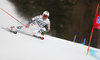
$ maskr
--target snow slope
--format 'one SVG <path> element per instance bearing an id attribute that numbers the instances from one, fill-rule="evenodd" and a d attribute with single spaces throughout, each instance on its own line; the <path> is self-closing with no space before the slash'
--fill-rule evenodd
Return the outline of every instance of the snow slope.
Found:
<path id="1" fill-rule="evenodd" d="M 9 16 L 1 10 L 0 11 L 0 21 L 1 19 L 0 24 L 0 60 L 100 60 L 100 49 L 98 49 L 90 47 L 90 51 L 88 57 L 86 54 L 88 46 L 87 48 L 87 46 L 72 42 L 62 39 L 56 38 L 57 37 L 52 37 L 47 35 L 43 36 L 46 38 L 43 40 L 42 40 L 29 36 L 19 33 L 15 35 L 15 34 L 9 32 L 1 28 L 4 26 L 7 27 L 14 25 L 22 25 L 20 24 L 15 20 Z M 24 18 L 18 16 L 18 13 L 14 12 L 16 11 L 14 6 L 9 2 L 6 0 L 2 0 L 2 1 L 0 0 L 0 7 L 4 9 L 19 20 L 20 20 L 20 21 L 25 22 L 21 20 L 25 20 Z"/>

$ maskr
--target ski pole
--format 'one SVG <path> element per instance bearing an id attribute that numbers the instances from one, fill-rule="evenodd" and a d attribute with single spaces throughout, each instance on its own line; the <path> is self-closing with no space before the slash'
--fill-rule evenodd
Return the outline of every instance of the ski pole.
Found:
<path id="1" fill-rule="evenodd" d="M 0 9 L 13 18 L 24 26 L 26 27 L 26 25 L 25 25 L 13 16 L 3 9 L 1 7 Z"/>

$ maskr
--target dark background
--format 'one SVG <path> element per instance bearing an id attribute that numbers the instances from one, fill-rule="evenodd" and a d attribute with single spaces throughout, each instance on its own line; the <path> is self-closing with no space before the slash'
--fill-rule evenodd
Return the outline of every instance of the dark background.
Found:
<path id="1" fill-rule="evenodd" d="M 43 13 L 43 11 L 47 10 L 48 11 L 50 12 L 50 16 L 49 18 L 51 22 L 51 29 L 49 33 L 48 34 L 56 37 L 68 40 L 73 41 L 75 35 L 77 35 L 76 42 L 81 43 L 85 40 L 83 39 L 86 38 L 86 45 L 88 45 L 89 41 L 89 39 L 91 31 L 93 24 L 94 19 L 97 6 L 97 4 L 100 4 L 100 1 L 98 0 L 8 0 L 13 3 L 14 6 L 16 6 L 16 10 L 19 15 L 19 16 L 24 17 L 28 20 L 32 20 L 30 19 L 32 18 Z M 100 31 L 96 29 L 94 29 L 93 35 L 91 43 L 91 46 L 98 48 L 100 48 L 100 40 L 99 35 L 100 37 Z M 99 9 L 98 14 L 100 15 L 99 11 L 100 11 L 100 7 Z"/>

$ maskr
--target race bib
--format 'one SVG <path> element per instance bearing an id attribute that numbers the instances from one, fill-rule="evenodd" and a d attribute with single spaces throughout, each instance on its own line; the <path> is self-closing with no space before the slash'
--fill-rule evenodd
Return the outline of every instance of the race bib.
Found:
<path id="1" fill-rule="evenodd" d="M 35 21 L 37 22 L 38 26 L 43 27 L 46 25 L 46 22 L 39 20 Z"/>

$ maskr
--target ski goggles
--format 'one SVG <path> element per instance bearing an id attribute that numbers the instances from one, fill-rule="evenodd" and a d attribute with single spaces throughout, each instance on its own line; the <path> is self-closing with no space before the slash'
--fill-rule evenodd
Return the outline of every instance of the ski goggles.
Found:
<path id="1" fill-rule="evenodd" d="M 47 18 L 49 16 L 46 15 L 42 16 Z"/>

